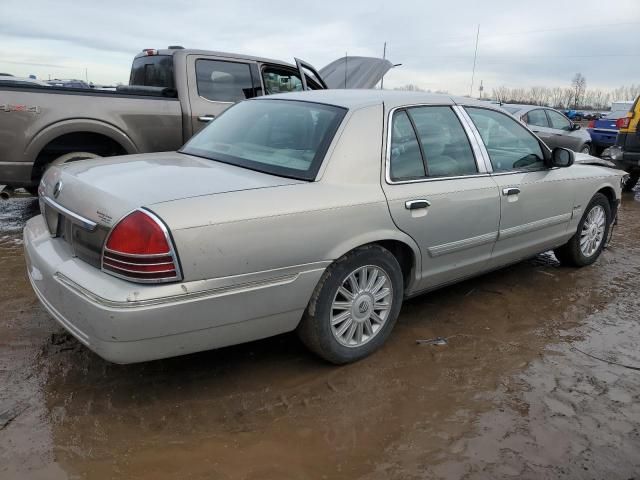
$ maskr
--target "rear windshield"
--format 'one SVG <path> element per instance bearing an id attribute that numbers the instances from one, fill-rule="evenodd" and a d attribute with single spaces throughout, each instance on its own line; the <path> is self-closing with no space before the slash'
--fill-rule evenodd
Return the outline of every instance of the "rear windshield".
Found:
<path id="1" fill-rule="evenodd" d="M 153 55 L 138 57 L 134 59 L 131 71 L 129 85 L 159 87 L 175 89 L 173 70 L 173 57 L 168 55 Z"/>
<path id="2" fill-rule="evenodd" d="M 181 152 L 276 175 L 304 180 L 314 180 L 324 156 L 346 111 L 339 107 L 307 102 L 279 100 L 251 100 L 242 102 L 229 109 L 189 141 L 183 148 Z"/>

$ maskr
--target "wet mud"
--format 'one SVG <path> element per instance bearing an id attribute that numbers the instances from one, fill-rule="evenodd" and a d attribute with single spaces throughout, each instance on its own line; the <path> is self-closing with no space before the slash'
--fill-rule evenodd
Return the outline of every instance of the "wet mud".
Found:
<path id="1" fill-rule="evenodd" d="M 98 358 L 67 334 L 40 307 L 26 278 L 20 233 L 25 220 L 38 213 L 35 199 L 15 198 L 0 205 L 0 479 L 202 478 L 223 479 L 459 479 L 532 478 L 619 479 L 638 478 L 640 467 L 640 199 L 626 193 L 612 244 L 595 265 L 578 270 L 560 267 L 551 253 L 406 302 L 391 339 L 377 354 L 354 365 L 337 368 L 318 361 L 291 334 L 244 345 L 172 359 L 127 366 L 113 365 Z M 438 337 L 446 339 L 445 345 L 415 343 Z"/>

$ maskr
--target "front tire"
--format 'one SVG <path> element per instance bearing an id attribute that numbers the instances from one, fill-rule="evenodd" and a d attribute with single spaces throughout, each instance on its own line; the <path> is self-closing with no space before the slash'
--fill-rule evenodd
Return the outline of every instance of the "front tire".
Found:
<path id="1" fill-rule="evenodd" d="M 587 143 L 581 148 L 580 153 L 591 155 L 591 153 L 592 149 L 591 144 Z"/>
<path id="2" fill-rule="evenodd" d="M 600 193 L 596 193 L 588 205 L 578 225 L 577 231 L 566 244 L 554 250 L 554 254 L 561 264 L 568 266 L 581 267 L 589 265 L 595 262 L 600 255 L 605 244 L 609 231 L 612 220 L 611 206 L 607 197 Z"/>
<path id="3" fill-rule="evenodd" d="M 371 354 L 384 344 L 395 324 L 402 304 L 404 289 L 403 275 L 397 260 L 389 251 L 377 245 L 368 245 L 357 249 L 340 258 L 326 270 L 314 292 L 297 331 L 302 342 L 313 352 L 322 358 L 334 364 L 345 364 L 359 360 Z"/>

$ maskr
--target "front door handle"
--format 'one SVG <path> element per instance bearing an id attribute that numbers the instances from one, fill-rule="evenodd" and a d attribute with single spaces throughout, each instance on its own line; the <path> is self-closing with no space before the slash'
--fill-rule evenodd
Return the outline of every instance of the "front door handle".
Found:
<path id="1" fill-rule="evenodd" d="M 512 187 L 508 188 L 503 188 L 502 193 L 505 196 L 516 195 L 520 193 L 522 191 L 518 188 Z"/>
<path id="2" fill-rule="evenodd" d="M 405 201 L 405 208 L 409 210 L 423 209 L 431 206 L 431 204 L 428 200 L 424 199 L 419 199 L 415 200 Z"/>
<path id="3" fill-rule="evenodd" d="M 201 122 L 209 122 L 215 119 L 215 115 L 207 114 L 209 115 L 198 116 L 198 120 Z"/>

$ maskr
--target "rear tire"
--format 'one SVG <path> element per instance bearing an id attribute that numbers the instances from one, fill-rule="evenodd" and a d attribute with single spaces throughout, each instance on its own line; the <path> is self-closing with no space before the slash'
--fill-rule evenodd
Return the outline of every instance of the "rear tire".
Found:
<path id="1" fill-rule="evenodd" d="M 594 263 L 600 255 L 607 239 L 612 219 L 611 207 L 608 198 L 600 193 L 596 193 L 586 208 L 577 228 L 576 232 L 566 244 L 554 250 L 554 254 L 561 264 L 567 266 L 582 267 Z"/>
<path id="2" fill-rule="evenodd" d="M 397 259 L 387 250 L 377 245 L 367 245 L 348 253 L 329 266 L 319 281 L 297 330 L 300 339 L 310 350 L 322 358 L 334 364 L 345 364 L 359 360 L 371 354 L 384 344 L 395 324 L 399 314 L 404 294 L 403 275 Z"/>
<path id="3" fill-rule="evenodd" d="M 47 165 L 47 168 L 54 165 L 60 165 L 80 160 L 96 158 L 100 156 L 94 153 L 86 152 L 71 152 L 58 157 L 52 161 Z"/>

